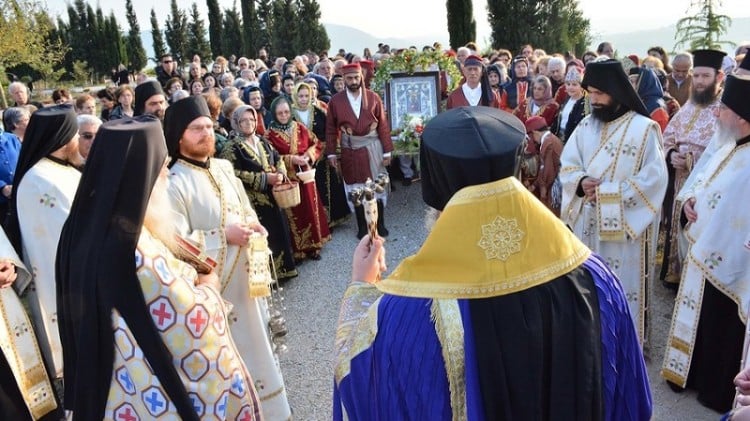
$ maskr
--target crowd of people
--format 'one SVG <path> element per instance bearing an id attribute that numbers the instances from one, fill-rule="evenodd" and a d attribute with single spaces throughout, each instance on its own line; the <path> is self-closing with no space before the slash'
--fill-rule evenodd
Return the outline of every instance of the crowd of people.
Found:
<path id="1" fill-rule="evenodd" d="M 386 106 L 371 84 L 380 62 L 403 52 L 381 44 L 375 53 L 302 54 L 290 60 L 260 51 L 257 58 L 215 57 L 209 67 L 199 56 L 181 65 L 169 53 L 160 58 L 155 79 L 118 68 L 107 88 L 74 96 L 64 88 L 39 102 L 31 101 L 26 85 L 14 81 L 8 88 L 15 104 L 3 112 L 0 140 L 0 206 L 5 236 L 0 237 L 0 278 L 3 313 L 0 323 L 0 416 L 7 419 L 76 419 L 199 418 L 284 420 L 293 417 L 277 357 L 286 328 L 274 303 L 274 284 L 297 277 L 304 260 L 322 260 L 325 244 L 354 213 L 359 243 L 336 334 L 334 419 L 418 418 L 521 419 L 549 418 L 552 410 L 566 419 L 649 419 L 653 407 L 643 356 L 657 338 L 650 337 L 649 288 L 663 286 L 676 292 L 675 307 L 661 374 L 676 392 L 695 388 L 702 404 L 736 419 L 750 418 L 747 379 L 743 355 L 750 301 L 750 227 L 740 205 L 747 185 L 742 182 L 750 136 L 750 42 L 739 46 L 732 56 L 717 50 L 696 50 L 669 57 L 661 46 L 616 60 L 614 47 L 606 41 L 579 59 L 570 53 L 550 55 L 529 45 L 482 54 L 474 43 L 449 51 L 462 75 L 456 90 L 439 92 L 447 108 L 427 123 L 418 158 L 396 154 Z M 434 224 L 422 249 L 381 281 L 389 188 L 376 191 L 369 210 L 355 196 L 383 174 L 399 176 L 407 188 L 418 180 Z M 550 362 L 529 372 L 529 360 Z"/>

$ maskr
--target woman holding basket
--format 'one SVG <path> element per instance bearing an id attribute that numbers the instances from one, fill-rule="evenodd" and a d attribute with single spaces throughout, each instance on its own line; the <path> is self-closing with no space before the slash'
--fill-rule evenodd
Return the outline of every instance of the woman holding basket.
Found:
<path id="1" fill-rule="evenodd" d="M 269 247 L 272 253 L 278 279 L 291 278 L 298 275 L 294 260 L 288 223 L 285 214 L 271 193 L 273 186 L 283 183 L 286 171 L 285 167 L 278 154 L 266 141 L 258 137 L 255 133 L 259 116 L 252 107 L 245 105 L 237 108 L 231 115 L 232 130 L 228 143 L 223 150 L 221 158 L 229 160 L 235 168 L 235 174 L 241 181 L 261 223 L 267 229 Z"/>
<path id="2" fill-rule="evenodd" d="M 290 180 L 299 182 L 301 202 L 296 206 L 286 209 L 290 227 L 295 259 L 299 260 L 307 258 L 319 261 L 322 245 L 330 240 L 330 233 L 325 211 L 321 203 L 311 168 L 320 158 L 322 154 L 322 146 L 318 141 L 314 134 L 303 125 L 293 120 L 289 100 L 282 96 L 274 100 L 270 108 L 272 119 L 271 123 L 266 133 L 266 137 L 271 145 L 280 153 L 287 171 L 287 175 Z"/>

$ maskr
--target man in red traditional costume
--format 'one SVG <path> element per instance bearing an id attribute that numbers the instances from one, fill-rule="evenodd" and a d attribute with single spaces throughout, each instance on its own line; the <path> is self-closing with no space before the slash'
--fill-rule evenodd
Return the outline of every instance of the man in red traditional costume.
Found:
<path id="1" fill-rule="evenodd" d="M 475 106 L 480 105 L 501 108 L 499 98 L 492 90 L 481 58 L 475 55 L 472 55 L 466 58 L 462 67 L 462 71 L 465 81 L 447 97 L 447 109 L 456 108 L 462 106 Z"/>
<path id="2" fill-rule="evenodd" d="M 385 167 L 390 164 L 393 145 L 390 136 L 390 130 L 381 99 L 377 94 L 363 86 L 363 77 L 359 63 L 344 65 L 342 69 L 346 90 L 334 95 L 329 104 L 326 127 L 326 153 L 329 164 L 340 171 L 343 177 L 347 194 L 355 188 L 364 186 L 368 178 L 375 180 L 380 173 L 386 172 Z M 387 236 L 388 232 L 384 223 L 384 208 L 387 201 L 388 188 L 382 193 L 377 194 L 377 201 L 379 218 L 377 230 L 380 236 Z M 357 238 L 363 237 L 368 232 L 363 207 L 359 206 L 355 210 L 358 228 Z M 340 152 L 340 165 L 338 154 Z"/>

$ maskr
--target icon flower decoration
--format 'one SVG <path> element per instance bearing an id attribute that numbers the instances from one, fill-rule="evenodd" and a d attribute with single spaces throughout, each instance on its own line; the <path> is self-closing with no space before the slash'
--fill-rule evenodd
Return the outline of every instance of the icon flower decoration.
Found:
<path id="1" fill-rule="evenodd" d="M 498 215 L 494 221 L 488 224 L 482 225 L 482 236 L 477 245 L 484 250 L 487 260 L 494 259 L 505 261 L 513 254 L 521 252 L 521 241 L 526 234 L 518 228 L 518 224 L 516 219 L 506 219 Z"/>
<path id="2" fill-rule="evenodd" d="M 395 151 L 397 154 L 408 155 L 418 154 L 422 134 L 427 120 L 420 115 L 405 115 L 397 132 L 397 141 L 394 145 Z"/>

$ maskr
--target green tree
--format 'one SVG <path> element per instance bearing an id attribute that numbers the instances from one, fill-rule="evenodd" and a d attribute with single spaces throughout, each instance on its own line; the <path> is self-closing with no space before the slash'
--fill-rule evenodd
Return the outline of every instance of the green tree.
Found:
<path id="1" fill-rule="evenodd" d="M 150 20 L 151 24 L 152 43 L 154 51 L 155 56 L 153 59 L 157 64 L 162 55 L 166 53 L 166 48 L 165 46 L 163 34 L 159 26 L 157 18 L 154 10 L 152 7 L 151 12 L 151 16 Z"/>
<path id="2" fill-rule="evenodd" d="M 211 54 L 213 57 L 220 56 L 223 48 L 222 41 L 222 36 L 223 32 L 222 30 L 223 16 L 217 0 L 207 0 L 209 29 L 209 39 Z"/>
<path id="3" fill-rule="evenodd" d="M 128 52 L 126 49 L 126 40 L 123 39 L 121 31 L 113 11 L 105 21 L 105 32 L 110 46 L 107 50 L 111 52 L 109 68 L 118 66 L 120 63 L 127 64 L 128 60 Z M 138 70 L 147 64 L 144 51 L 143 61 L 141 67 L 134 67 Z"/>
<path id="4" fill-rule="evenodd" d="M 24 64 L 29 73 L 36 72 L 41 78 L 59 78 L 62 73 L 59 69 L 63 56 L 67 53 L 68 49 L 49 15 L 39 2 L 22 0 L 0 0 L 0 71 L 4 73 L 4 69 L 11 69 Z M 5 89 L 0 84 L 0 106 L 7 107 L 7 101 L 5 95 Z"/>
<path id="5" fill-rule="evenodd" d="M 141 31 L 137 16 L 134 11 L 133 8 L 132 0 L 126 0 L 126 14 L 129 26 L 127 41 L 127 53 L 128 59 L 126 65 L 131 69 L 138 71 L 147 65 L 146 53 L 141 40 Z"/>
<path id="6" fill-rule="evenodd" d="M 521 2 L 513 0 L 488 0 L 487 4 L 488 18 L 492 32 L 492 48 L 504 48 L 518 52 L 519 47 L 524 44 L 539 45 L 550 51 L 570 51 L 582 53 L 590 42 L 590 24 L 578 8 L 578 0 L 529 0 Z"/>
<path id="7" fill-rule="evenodd" d="M 222 42 L 222 55 L 228 57 L 233 54 L 237 54 L 237 53 L 245 50 L 243 35 L 242 37 L 242 25 L 240 13 L 236 8 L 236 3 L 232 9 L 226 9 L 224 12 L 224 16 Z"/>
<path id="8" fill-rule="evenodd" d="M 257 41 L 258 50 L 263 47 L 269 47 L 272 41 L 273 15 L 273 4 L 272 0 L 257 0 L 257 5 L 256 9 L 258 18 L 257 27 L 258 36 Z"/>
<path id="9" fill-rule="evenodd" d="M 690 50 L 697 49 L 721 49 L 723 44 L 736 45 L 730 41 L 722 40 L 721 37 L 727 32 L 732 20 L 728 15 L 719 14 L 719 10 L 722 4 L 720 0 L 692 0 L 690 6 L 686 12 L 687 16 L 681 19 L 677 22 L 675 40 L 676 38 L 675 50 L 682 46 L 688 45 Z"/>
<path id="10" fill-rule="evenodd" d="M 321 14 L 319 3 L 315 0 L 299 0 L 298 18 L 299 28 L 296 52 L 300 52 L 308 49 L 317 53 L 330 48 L 330 40 L 324 25 L 320 22 Z"/>
<path id="11" fill-rule="evenodd" d="M 244 38 L 244 49 L 239 51 L 239 56 L 244 56 L 255 57 L 259 48 L 257 44 L 258 32 L 257 24 L 258 22 L 258 18 L 255 5 L 255 0 L 240 0 L 240 4 L 242 16 L 242 31 Z"/>
<path id="12" fill-rule="evenodd" d="M 191 11 L 191 20 L 189 24 L 188 39 L 188 57 L 191 57 L 196 54 L 205 60 L 211 57 L 210 47 L 206 35 L 206 30 L 204 21 L 201 18 L 196 3 L 193 1 Z"/>
<path id="13" fill-rule="evenodd" d="M 475 40 L 476 36 L 476 22 L 473 17 L 473 13 L 472 0 L 447 0 L 446 4 L 448 28 L 451 47 L 455 49 Z"/>
<path id="14" fill-rule="evenodd" d="M 165 28 L 165 35 L 167 44 L 173 57 L 179 64 L 183 63 L 187 55 L 188 41 L 188 28 L 187 17 L 184 11 L 179 8 L 176 0 L 171 0 L 170 13 L 166 21 Z"/>
<path id="15" fill-rule="evenodd" d="M 297 45 L 298 39 L 299 22 L 297 14 L 297 3 L 293 0 L 275 0 L 273 4 L 273 10 L 272 14 L 274 22 L 271 33 L 271 42 L 275 56 L 284 56 L 290 58 L 294 57 L 297 53 L 299 49 Z"/>

